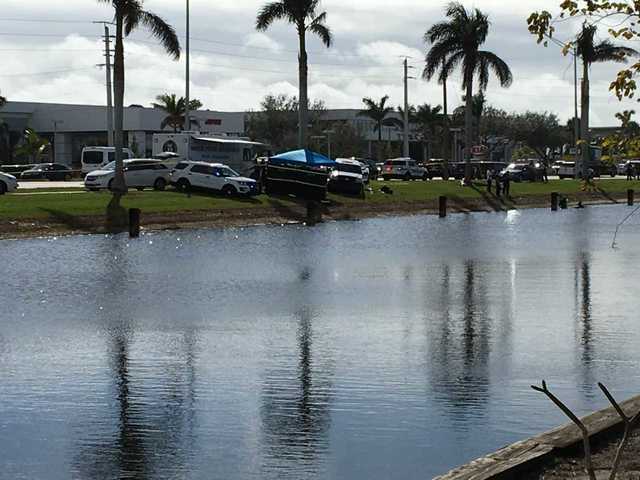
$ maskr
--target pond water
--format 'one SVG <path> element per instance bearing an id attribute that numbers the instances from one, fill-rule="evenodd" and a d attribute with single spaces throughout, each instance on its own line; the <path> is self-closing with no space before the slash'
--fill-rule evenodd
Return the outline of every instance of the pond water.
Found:
<path id="1" fill-rule="evenodd" d="M 610 248 L 615 225 L 630 211 L 625 206 L 609 206 L 551 213 L 545 210 L 457 215 L 441 220 L 428 215 L 325 224 L 316 227 L 290 226 L 148 234 L 135 241 L 123 236 L 90 236 L 0 242 L 0 452 L 0 478 L 296 479 L 425 479 L 523 438 L 565 422 L 561 413 L 528 385 L 546 379 L 555 393 L 582 414 L 607 405 L 595 384 L 602 380 L 620 400 L 640 392 L 638 268 L 640 261 L 640 217 L 632 217 L 618 236 L 618 249 Z"/>

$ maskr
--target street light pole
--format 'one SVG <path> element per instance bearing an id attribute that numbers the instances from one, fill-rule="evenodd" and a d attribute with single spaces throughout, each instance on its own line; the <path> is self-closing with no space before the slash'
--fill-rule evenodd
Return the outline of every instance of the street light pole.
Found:
<path id="1" fill-rule="evenodd" d="M 186 0 L 186 81 L 185 104 L 185 125 L 184 129 L 188 131 L 191 129 L 190 116 L 190 0 Z"/>
<path id="2" fill-rule="evenodd" d="M 408 60 L 406 57 L 404 60 L 404 120 L 404 132 L 403 155 L 405 158 L 409 157 L 409 118 L 408 83 Z"/>
<path id="3" fill-rule="evenodd" d="M 578 151 L 578 146 L 580 135 L 579 131 L 580 131 L 578 123 L 578 89 L 577 56 L 577 48 L 574 44 L 573 50 L 574 64 L 574 134 L 575 156 L 575 163 L 574 176 L 577 180 L 579 178 L 580 164 L 580 159 Z"/>

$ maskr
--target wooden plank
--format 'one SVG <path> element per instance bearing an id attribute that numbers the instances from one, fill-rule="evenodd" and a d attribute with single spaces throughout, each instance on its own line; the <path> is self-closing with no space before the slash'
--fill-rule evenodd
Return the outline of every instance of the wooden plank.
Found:
<path id="1" fill-rule="evenodd" d="M 573 423 L 569 423 L 524 441 L 517 442 L 435 478 L 434 480 L 488 480 L 502 478 L 517 478 L 517 471 L 528 463 L 557 455 L 560 450 L 577 445 L 582 442 L 582 436 L 580 431 Z M 591 439 L 612 428 L 622 426 L 620 418 L 612 406 L 581 418 L 588 430 Z M 640 411 L 640 395 L 619 404 L 625 412 L 630 417 Z"/>

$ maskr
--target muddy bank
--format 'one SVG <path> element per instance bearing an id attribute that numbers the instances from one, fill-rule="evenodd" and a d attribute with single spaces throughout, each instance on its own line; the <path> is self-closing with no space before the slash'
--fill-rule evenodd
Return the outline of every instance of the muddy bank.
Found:
<path id="1" fill-rule="evenodd" d="M 272 224 L 301 223 L 306 221 L 306 209 L 303 203 L 298 204 L 260 207 L 187 211 L 168 213 L 142 213 L 142 229 L 150 231 L 199 228 L 217 228 Z M 13 220 L 0 220 L 0 239 L 24 238 L 46 236 L 95 233 L 106 233 L 103 216 L 75 216 L 69 215 L 51 216 L 44 218 Z M 422 202 L 355 202 L 339 205 L 325 204 L 321 207 L 324 221 L 350 220 L 395 215 L 438 214 L 438 203 L 436 199 Z M 505 211 L 514 209 L 550 207 L 549 195 L 529 195 L 504 200 L 489 196 L 478 198 L 448 197 L 448 213 L 489 212 Z M 570 206 L 579 200 L 587 204 L 625 204 L 627 195 L 620 193 L 611 195 L 597 192 L 585 192 L 570 196 Z"/>

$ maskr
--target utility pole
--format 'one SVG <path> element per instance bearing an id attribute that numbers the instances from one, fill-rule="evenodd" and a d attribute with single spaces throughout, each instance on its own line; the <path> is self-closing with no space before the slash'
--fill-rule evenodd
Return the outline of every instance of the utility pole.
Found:
<path id="1" fill-rule="evenodd" d="M 184 129 L 187 131 L 191 130 L 190 113 L 190 0 L 186 0 L 186 81 L 185 104 L 185 125 Z"/>
<path id="2" fill-rule="evenodd" d="M 578 55 L 577 54 L 577 48 L 575 44 L 573 48 L 574 66 L 574 128 L 575 162 L 574 177 L 579 179 L 580 165 L 580 158 L 578 149 L 578 145 L 580 136 L 580 131 L 578 123 L 578 85 L 577 62 Z"/>
<path id="3" fill-rule="evenodd" d="M 409 157 L 409 116 L 408 85 L 408 60 L 406 57 L 403 62 L 404 66 L 404 131 L 403 156 L 407 158 Z"/>
<path id="4" fill-rule="evenodd" d="M 111 67 L 111 60 L 110 41 L 111 37 L 108 25 L 112 25 L 112 22 L 92 22 L 96 24 L 104 24 L 105 61 L 106 80 L 107 96 L 107 146 L 113 146 L 114 142 L 113 107 L 113 93 Z"/>
<path id="5" fill-rule="evenodd" d="M 326 135 L 327 141 L 327 155 L 331 160 L 331 135 L 335 133 L 337 133 L 333 130 L 325 130 L 322 132 Z"/>

